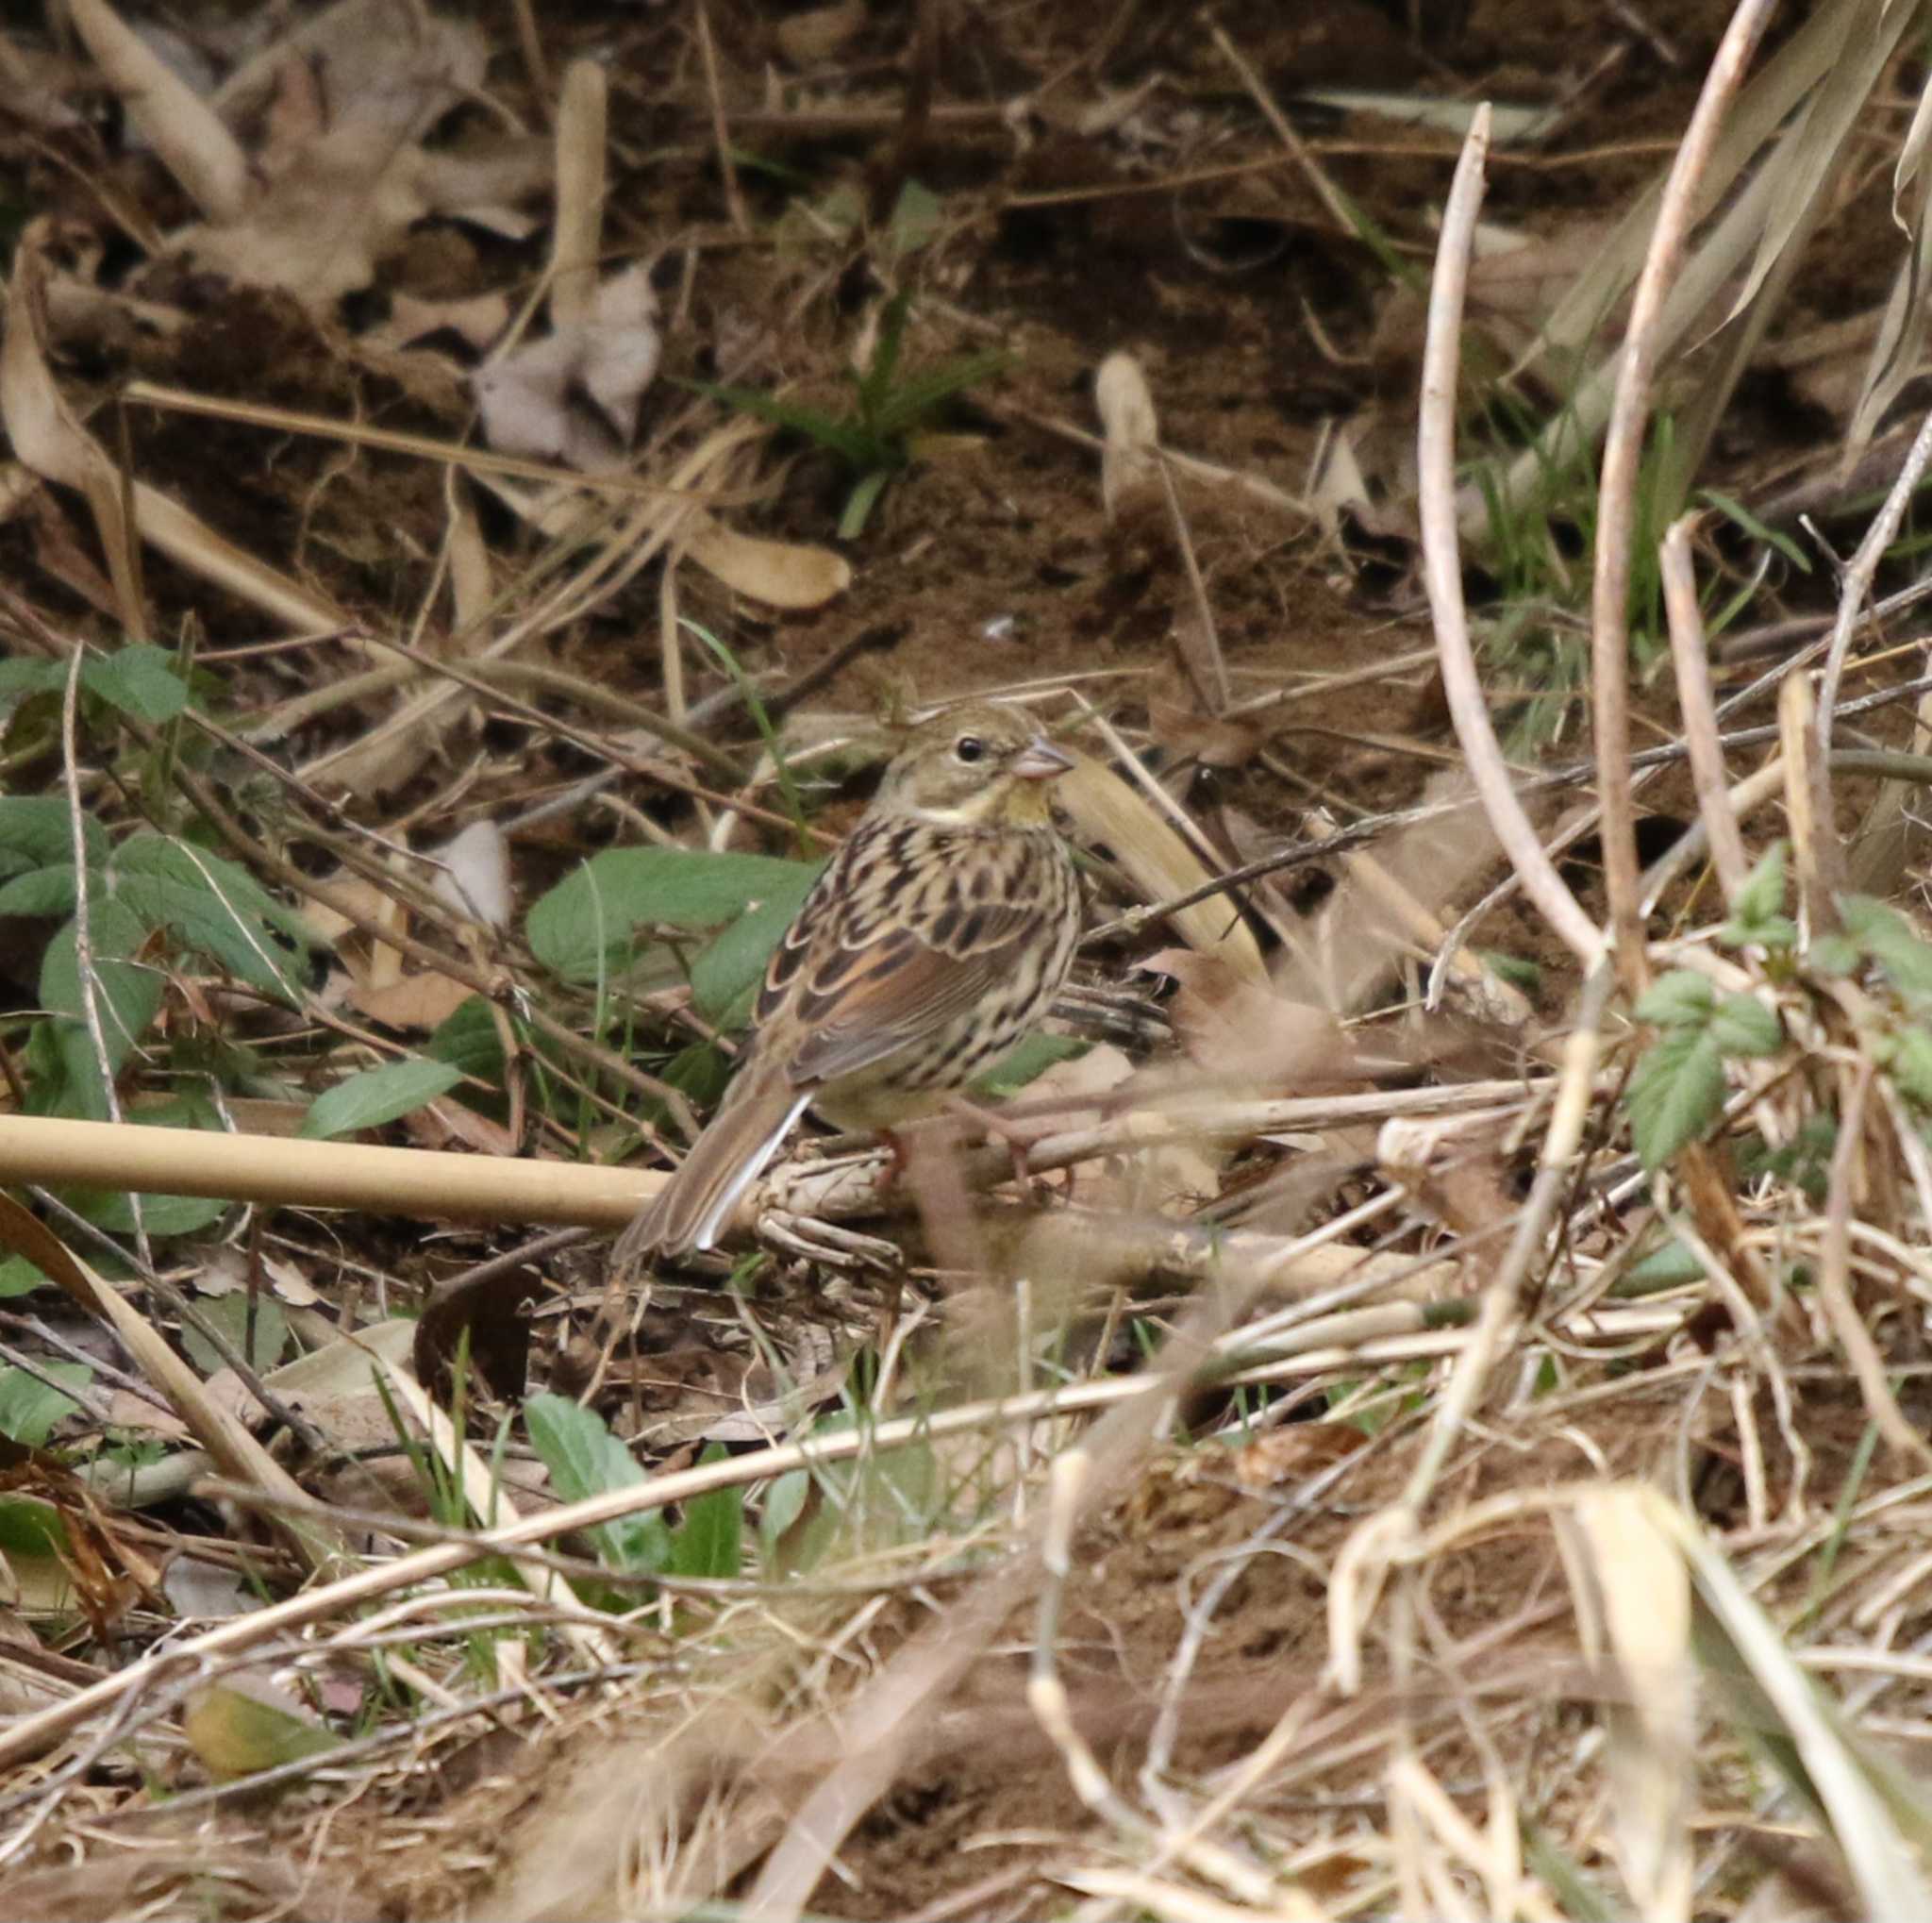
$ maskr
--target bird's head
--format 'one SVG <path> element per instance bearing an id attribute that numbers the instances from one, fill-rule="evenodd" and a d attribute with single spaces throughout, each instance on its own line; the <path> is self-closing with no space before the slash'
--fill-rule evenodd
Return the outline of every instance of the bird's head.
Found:
<path id="1" fill-rule="evenodd" d="M 1074 758 L 1048 740 L 1032 719 L 1020 711 L 990 703 L 975 703 L 951 709 L 915 727 L 885 775 L 874 808 L 949 828 L 1040 828 L 1049 821 L 1047 791 L 1052 780 L 1074 767 Z"/>

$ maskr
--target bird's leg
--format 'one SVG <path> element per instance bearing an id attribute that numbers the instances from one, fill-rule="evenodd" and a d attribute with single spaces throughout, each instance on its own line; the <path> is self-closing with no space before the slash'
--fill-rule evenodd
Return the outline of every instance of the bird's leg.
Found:
<path id="1" fill-rule="evenodd" d="M 887 1166 L 879 1178 L 877 1187 L 881 1195 L 890 1194 L 906 1174 L 911 1160 L 907 1145 L 899 1132 L 890 1128 L 882 1128 L 877 1132 L 888 1157 Z"/>
<path id="2" fill-rule="evenodd" d="M 1004 1144 L 1010 1158 L 1013 1180 L 1024 1188 L 1030 1185 L 1033 1179 L 1028 1158 L 1034 1136 L 1023 1124 L 1008 1119 L 997 1111 L 981 1105 L 965 1096 L 957 1095 L 946 1097 L 945 1111 L 965 1123 L 980 1129 L 989 1137 Z"/>

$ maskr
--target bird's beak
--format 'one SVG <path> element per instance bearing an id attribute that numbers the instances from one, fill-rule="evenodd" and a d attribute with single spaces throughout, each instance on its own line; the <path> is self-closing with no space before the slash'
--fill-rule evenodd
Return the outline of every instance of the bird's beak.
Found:
<path id="1" fill-rule="evenodd" d="M 1010 775 L 1028 780 L 1050 780 L 1066 773 L 1075 765 L 1074 758 L 1042 736 L 1036 736 L 1007 766 Z"/>

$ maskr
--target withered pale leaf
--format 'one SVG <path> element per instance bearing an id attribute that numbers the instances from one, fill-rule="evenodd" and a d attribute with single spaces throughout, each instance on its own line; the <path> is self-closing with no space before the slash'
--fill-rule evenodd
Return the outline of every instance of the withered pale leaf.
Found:
<path id="1" fill-rule="evenodd" d="M 683 540 L 685 556 L 737 592 L 771 607 L 803 610 L 824 605 L 851 586 L 851 566 L 842 557 L 821 547 L 762 539 L 733 530 L 699 510 L 687 520 Z"/>

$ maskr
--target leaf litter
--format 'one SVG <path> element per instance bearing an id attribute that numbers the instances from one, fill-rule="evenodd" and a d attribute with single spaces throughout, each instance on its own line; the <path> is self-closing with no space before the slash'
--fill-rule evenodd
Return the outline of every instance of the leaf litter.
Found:
<path id="1" fill-rule="evenodd" d="M 1913 921 L 1873 901 L 1804 952 L 1812 902 L 1668 894 L 1652 933 L 1657 985 L 1574 1067 L 1575 971 L 1554 939 L 1499 879 L 1494 841 L 1461 792 L 1413 594 L 1415 317 L 1457 128 L 1431 123 L 1446 91 L 1524 102 L 1472 286 L 1472 485 L 1460 503 L 1495 703 L 1520 763 L 1570 753 L 1587 718 L 1569 673 L 1595 520 L 1562 438 L 1595 431 L 1657 180 L 1724 21 L 1496 7 L 1411 42 L 1363 6 L 1342 34 L 1238 7 L 1214 37 L 1130 9 L 1097 48 L 1051 18 L 989 21 L 981 68 L 850 7 L 762 25 L 661 10 L 455 17 L 383 0 L 197 33 L 175 65 L 131 9 L 75 4 L 78 51 L 0 41 L 0 91 L 36 90 L 32 134 L 0 149 L 36 223 L 15 247 L 5 363 L 8 648 L 50 673 L 3 687 L 12 794 L 54 805 L 0 844 L 20 930 L 8 1080 L 31 1118 L 162 1117 L 206 1160 L 230 1126 L 449 1145 L 571 1180 L 595 1160 L 672 1149 L 716 1097 L 758 954 L 905 714 L 968 692 L 1024 698 L 1083 755 L 1064 799 L 1106 936 L 997 1140 L 896 1196 L 870 1145 L 833 1143 L 779 1169 L 739 1292 L 660 1276 L 610 1341 L 594 1251 L 381 1215 L 60 1196 L 120 1232 L 111 1257 L 66 1214 L 14 1221 L 0 1681 L 22 1680 L 0 1885 L 34 1915 L 341 1910 L 643 1915 L 748 1891 L 769 1915 L 1058 1914 L 1071 1890 L 1163 1914 L 1736 1912 L 1773 1882 L 1750 1839 L 1774 1822 L 1847 1909 L 1920 1900 L 1919 1804 L 1873 1739 L 1913 1745 L 1918 1538 L 1888 1437 L 1921 1417 L 1925 962 Z M 1662 393 L 1713 506 L 1696 539 L 1708 620 L 1788 623 L 1833 592 L 1781 505 L 1892 431 L 1924 350 L 1918 121 L 1873 142 L 1875 188 L 1811 229 L 1884 47 L 1830 74 L 1824 25 L 1772 39 L 1715 155 Z M 1483 1308 L 1566 1102 L 1593 1118 L 1556 1236 L 1504 1322 Z M 663 1487 L 672 1505 L 425 1575 L 455 1536 Z M 799 410 L 859 379 L 874 419 L 916 421 L 856 512 L 854 462 Z M 961 1425 L 836 1467 L 872 1425 L 932 1408 Z M 1291 856 L 1243 914 L 1212 883 L 1256 856 Z M 822 1794 L 869 1815 L 807 1863 Z M 169 1626 L 196 1663 L 175 1681 L 133 1663 Z M 1806 1771 L 1744 1763 L 1769 1713 Z M 234 878 L 306 911 L 314 954 Z M 1180 1355 L 1216 1360 L 1138 1403 L 1136 1387 Z M 1661 741 L 1679 725 L 1661 680 L 1638 698 Z M 1675 772 L 1650 792 L 1659 816 L 1697 812 Z M 93 650 L 63 720 L 66 650 Z M 1592 904 L 1598 850 L 1563 857 Z M 111 93 L 139 140 L 84 109 Z M 1860 723 L 1910 747 L 1909 714 Z"/>

